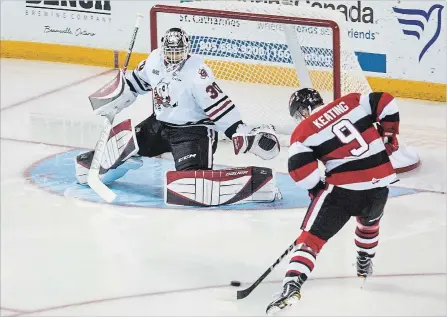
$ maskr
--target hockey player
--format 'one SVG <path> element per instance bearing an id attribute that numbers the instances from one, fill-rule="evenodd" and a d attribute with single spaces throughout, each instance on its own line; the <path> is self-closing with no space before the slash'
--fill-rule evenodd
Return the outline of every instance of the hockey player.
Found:
<path id="1" fill-rule="evenodd" d="M 301 298 L 301 288 L 313 270 L 317 256 L 327 241 L 337 233 L 353 216 L 357 217 L 357 224 L 355 242 L 357 249 L 357 276 L 364 278 L 372 274 L 372 262 L 379 239 L 379 223 L 383 214 L 389 191 L 387 186 L 397 178 L 388 156 L 399 148 L 396 136 L 399 131 L 399 114 L 396 100 L 388 93 L 377 92 L 366 95 L 351 93 L 325 105 L 320 95 L 316 90 L 304 88 L 296 92 L 291 96 L 289 104 L 290 115 L 300 121 L 291 137 L 288 165 L 289 173 L 298 186 L 309 191 L 311 202 L 301 226 L 302 232 L 296 241 L 296 246 L 283 281 L 283 292 L 267 307 L 266 314 L 272 314 L 289 306 Z M 325 164 L 325 182 L 321 181 L 318 160 Z M 380 124 L 379 129 L 375 129 L 375 123 Z"/>
<path id="2" fill-rule="evenodd" d="M 153 106 L 154 113 L 135 127 L 135 137 L 130 137 L 129 142 L 119 150 L 119 154 L 109 161 L 101 172 L 105 181 L 109 182 L 123 176 L 127 170 L 139 168 L 141 164 L 134 155 L 136 151 L 139 156 L 154 157 L 170 151 L 173 155 L 176 171 L 195 170 L 211 170 L 213 166 L 213 158 L 217 145 L 217 131 L 222 132 L 234 143 L 236 154 L 249 152 L 269 160 L 279 154 L 279 144 L 272 126 L 267 125 L 251 129 L 242 120 L 236 106 L 227 94 L 219 87 L 211 70 L 204 62 L 202 56 L 190 54 L 190 38 L 181 28 L 170 28 L 162 39 L 162 48 L 153 50 L 147 59 L 141 62 L 136 69 L 125 74 L 120 72 L 118 80 L 123 85 L 111 83 L 100 90 L 97 100 L 101 104 L 95 110 L 96 114 L 105 115 L 113 111 L 117 113 L 134 102 L 137 96 L 152 92 Z M 77 178 L 80 183 L 86 183 L 88 170 L 94 153 L 90 151 L 77 157 Z M 127 135 L 131 135 L 132 129 L 126 124 Z M 110 98 L 103 97 L 108 93 L 114 97 Z M 110 94 L 113 90 L 119 92 Z"/>

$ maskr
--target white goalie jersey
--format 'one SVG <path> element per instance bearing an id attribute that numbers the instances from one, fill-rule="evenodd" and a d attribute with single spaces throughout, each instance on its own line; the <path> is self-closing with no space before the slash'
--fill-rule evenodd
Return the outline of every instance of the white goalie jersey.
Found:
<path id="1" fill-rule="evenodd" d="M 126 74 L 126 79 L 132 90 L 139 94 L 144 94 L 152 90 L 153 98 L 153 107 L 157 119 L 170 125 L 175 126 L 205 125 L 212 126 L 216 131 L 225 132 L 231 127 L 232 133 L 226 133 L 230 139 L 236 128 L 236 123 L 241 123 L 241 117 L 233 102 L 217 84 L 210 68 L 204 62 L 203 58 L 198 55 L 190 55 L 181 68 L 172 72 L 167 72 L 160 49 L 155 49 L 146 60 L 141 62 L 135 70 Z"/>

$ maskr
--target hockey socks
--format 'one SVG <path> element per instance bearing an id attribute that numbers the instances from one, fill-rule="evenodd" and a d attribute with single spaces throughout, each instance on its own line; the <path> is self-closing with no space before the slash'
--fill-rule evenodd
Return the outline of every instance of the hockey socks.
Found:
<path id="1" fill-rule="evenodd" d="M 357 248 L 357 253 L 367 254 L 371 258 L 373 258 L 379 241 L 379 222 L 375 223 L 376 224 L 370 226 L 366 226 L 362 224 L 358 220 L 357 227 L 355 231 L 355 244 Z"/>
<path id="2" fill-rule="evenodd" d="M 355 233 L 356 237 L 355 242 L 357 249 L 357 253 L 358 253 L 356 266 L 357 268 L 357 276 L 360 277 L 365 278 L 373 274 L 372 263 L 372 259 L 375 255 L 375 251 L 379 241 L 379 222 L 377 222 L 373 225 L 369 226 L 362 225 L 357 219 L 357 227 Z"/>
<path id="3" fill-rule="evenodd" d="M 311 273 L 314 268 L 316 260 L 316 252 L 306 245 L 302 245 L 301 247 L 294 252 L 290 261 L 288 267 L 285 277 L 283 281 L 283 285 L 290 281 L 299 281 L 299 276 L 300 278 L 303 274 L 305 277 L 304 281 Z"/>
<path id="4" fill-rule="evenodd" d="M 293 254 L 291 259 L 287 270 L 286 275 L 283 281 L 283 285 L 290 281 L 301 282 L 301 285 L 309 277 L 315 265 L 317 255 L 320 251 L 326 242 L 309 232 L 303 231 L 300 236 L 297 240 L 297 247 Z"/>

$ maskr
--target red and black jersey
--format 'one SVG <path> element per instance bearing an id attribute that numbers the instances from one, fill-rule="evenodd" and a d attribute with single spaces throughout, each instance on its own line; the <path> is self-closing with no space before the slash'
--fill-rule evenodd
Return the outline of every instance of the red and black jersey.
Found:
<path id="1" fill-rule="evenodd" d="M 291 137 L 291 145 L 289 151 L 288 169 L 291 176 L 298 186 L 308 189 L 312 188 L 320 181 L 320 173 L 318 169 L 318 159 L 326 166 L 326 182 L 341 187 L 354 190 L 361 190 L 385 186 L 395 180 L 396 176 L 380 134 L 374 126 L 375 122 L 379 123 L 386 131 L 393 131 L 398 134 L 399 126 L 399 114 L 397 104 L 394 98 L 388 93 L 373 93 L 366 95 L 352 93 L 338 99 L 323 107 L 301 122 L 296 128 Z"/>

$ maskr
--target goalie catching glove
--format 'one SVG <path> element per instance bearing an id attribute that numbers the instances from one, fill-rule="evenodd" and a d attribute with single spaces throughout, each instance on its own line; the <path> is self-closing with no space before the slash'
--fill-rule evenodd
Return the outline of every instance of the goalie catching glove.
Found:
<path id="1" fill-rule="evenodd" d="M 280 147 L 274 126 L 272 125 L 262 125 L 251 130 L 245 124 L 241 124 L 238 128 L 235 134 L 233 134 L 232 138 L 235 154 L 250 152 L 265 160 L 269 160 L 275 158 L 280 152 Z"/>

